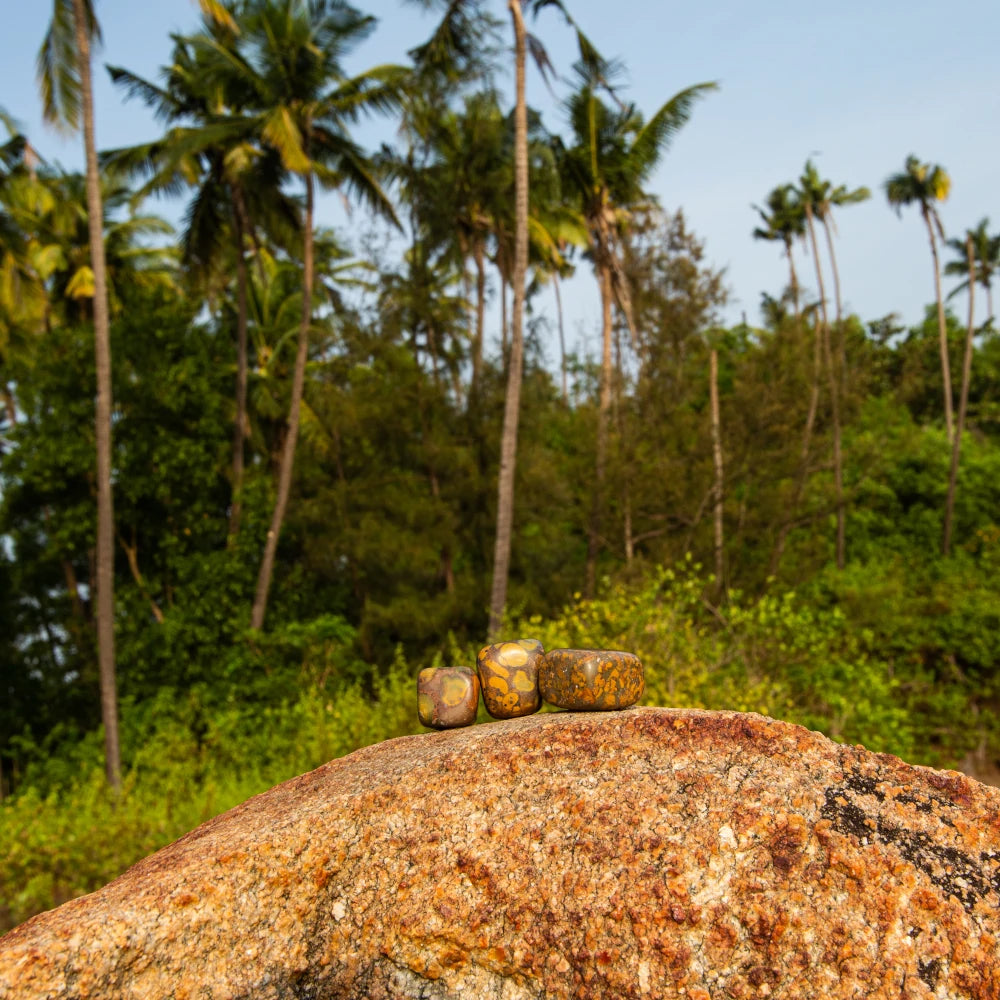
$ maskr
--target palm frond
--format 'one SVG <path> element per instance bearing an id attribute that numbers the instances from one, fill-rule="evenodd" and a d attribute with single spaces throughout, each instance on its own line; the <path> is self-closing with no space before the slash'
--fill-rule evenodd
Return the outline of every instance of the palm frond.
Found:
<path id="1" fill-rule="evenodd" d="M 106 68 L 113 83 L 124 90 L 126 100 L 137 98 L 153 111 L 156 118 L 162 121 L 170 121 L 179 109 L 179 102 L 170 92 L 121 67 L 108 65 Z"/>
<path id="2" fill-rule="evenodd" d="M 286 169 L 296 173 L 304 174 L 310 170 L 310 160 L 303 147 L 302 135 L 297 123 L 287 107 L 278 106 L 264 116 L 261 132 L 261 137 L 279 154 Z"/>
<path id="3" fill-rule="evenodd" d="M 705 82 L 682 90 L 663 105 L 638 132 L 632 144 L 632 155 L 644 172 L 650 170 L 656 161 L 658 154 L 666 148 L 677 133 L 690 119 L 694 104 L 707 94 L 718 89 L 718 84 L 714 82 Z"/>
<path id="4" fill-rule="evenodd" d="M 44 120 L 62 131 L 75 132 L 79 126 L 82 100 L 73 5 L 72 0 L 54 0 L 52 17 L 36 59 L 36 75 L 42 99 Z"/>

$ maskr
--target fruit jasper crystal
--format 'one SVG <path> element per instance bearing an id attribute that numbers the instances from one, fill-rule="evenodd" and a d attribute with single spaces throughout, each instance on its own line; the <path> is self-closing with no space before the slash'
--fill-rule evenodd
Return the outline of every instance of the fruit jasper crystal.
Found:
<path id="1" fill-rule="evenodd" d="M 633 654 L 621 651 L 557 649 L 548 652 L 539 666 L 539 684 L 541 696 L 545 701 L 557 707 L 570 710 L 616 710 L 626 708 L 636 703 L 642 695 L 645 687 L 642 662 Z"/>
<path id="2" fill-rule="evenodd" d="M 522 639 L 485 646 L 479 653 L 477 659 L 477 668 L 484 701 L 488 713 L 495 718 L 502 719 L 514 718 L 531 714 L 540 708 L 538 681 L 539 664 L 544 657 L 544 649 L 539 641 L 532 639 Z"/>
<path id="3" fill-rule="evenodd" d="M 418 713 L 421 724 L 430 728 L 441 729 L 456 728 L 471 725 L 476 719 L 479 696 L 479 680 L 475 671 L 470 667 L 455 666 L 451 667 L 431 667 L 420 671 L 417 684 L 418 694 Z"/>

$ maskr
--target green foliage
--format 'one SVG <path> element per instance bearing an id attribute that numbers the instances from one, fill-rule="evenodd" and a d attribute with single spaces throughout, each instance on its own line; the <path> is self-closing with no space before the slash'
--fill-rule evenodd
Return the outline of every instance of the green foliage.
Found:
<path id="1" fill-rule="evenodd" d="M 793 591 L 766 595 L 753 602 L 733 593 L 725 604 L 717 608 L 706 597 L 713 582 L 700 574 L 698 566 L 688 561 L 673 569 L 659 569 L 639 588 L 614 585 L 599 600 L 574 602 L 552 621 L 533 616 L 512 625 L 512 631 L 540 639 L 546 647 L 616 648 L 637 652 L 645 664 L 647 690 L 643 700 L 645 704 L 758 712 L 798 723 L 836 738 L 912 758 L 916 749 L 912 724 L 887 665 L 876 658 L 838 606 L 818 610 Z"/>
<path id="2" fill-rule="evenodd" d="M 127 773 L 119 796 L 109 789 L 104 778 L 99 733 L 64 749 L 62 758 L 41 752 L 17 795 L 0 804 L 0 932 L 42 910 L 105 884 L 134 863 L 207 819 L 284 780 L 365 745 L 420 730 L 414 713 L 412 671 L 400 659 L 369 695 L 358 683 L 305 687 L 296 699 L 264 707 L 235 700 L 225 706 L 210 708 L 203 687 L 185 691 L 163 690 L 150 702 L 124 708 L 122 734 Z M 330 622 L 313 631 L 330 635 Z"/>
<path id="3" fill-rule="evenodd" d="M 469 93 L 489 72 L 488 23 L 449 17 L 423 56 L 416 93 L 404 95 L 398 67 L 346 79 L 339 62 L 374 23 L 348 5 L 337 15 L 253 0 L 194 35 L 177 37 L 160 88 L 117 68 L 112 75 L 174 127 L 159 140 L 108 158 L 105 223 L 113 324 L 116 645 L 126 783 L 117 799 L 104 788 L 94 630 L 95 506 L 92 284 L 82 178 L 30 161 L 22 136 L 0 150 L 0 797 L 0 926 L 97 886 L 149 851 L 249 795 L 352 748 L 416 729 L 411 676 L 423 664 L 471 660 L 485 639 L 507 365 L 478 309 L 509 289 L 512 261 L 512 123 L 493 92 Z M 567 152 L 531 113 L 531 268 L 509 596 L 510 630 L 556 646 L 608 646 L 637 651 L 647 664 L 647 703 L 767 713 L 924 763 L 956 765 L 974 748 L 1000 760 L 1000 610 L 1000 340 L 989 322 L 977 332 L 954 518 L 955 554 L 939 558 L 950 451 L 943 426 L 939 335 L 947 338 L 956 389 L 965 324 L 950 314 L 940 335 L 933 307 L 914 329 L 849 316 L 831 327 L 840 371 L 848 565 L 833 571 L 835 499 L 831 386 L 814 361 L 816 304 L 792 274 L 793 293 L 767 299 L 766 328 L 716 326 L 726 287 L 681 213 L 665 215 L 643 194 L 644 178 L 705 87 L 683 91 L 649 120 L 608 100 L 608 79 L 588 79 L 567 106 L 576 146 Z M 274 505 L 303 297 L 302 205 L 288 186 L 290 170 L 342 189 L 394 218 L 385 185 L 395 183 L 412 242 L 400 257 L 368 240 L 363 253 L 317 233 L 312 318 L 292 494 L 277 550 L 266 631 L 248 630 L 254 587 Z M 573 378 L 563 393 L 546 352 L 546 277 L 572 271 L 572 253 L 583 244 L 614 286 L 614 360 L 560 358 Z M 169 226 L 132 211 L 136 201 L 117 169 L 149 181 L 145 193 L 195 187 L 179 247 L 150 245 Z M 709 412 L 709 350 L 718 352 L 725 580 L 711 581 L 698 570 L 713 557 L 714 470 Z M 892 205 L 920 204 L 932 225 L 947 176 L 913 159 L 886 187 Z M 803 204 L 786 185 L 771 192 L 757 236 L 781 241 L 794 265 Z M 350 135 L 360 112 L 394 110 L 403 102 L 400 148 L 369 158 Z M 817 219 L 868 194 L 825 183 L 808 164 L 802 184 Z M 249 378 L 245 426 L 234 436 L 239 333 L 246 332 Z M 591 533 L 599 523 L 598 598 L 581 600 Z M 975 232 L 985 290 L 996 249 L 984 221 Z M 462 86 L 437 49 L 461 30 Z M 598 424 L 608 437 L 608 461 L 594 518 Z M 244 311 L 237 284 L 243 258 L 249 295 Z"/>

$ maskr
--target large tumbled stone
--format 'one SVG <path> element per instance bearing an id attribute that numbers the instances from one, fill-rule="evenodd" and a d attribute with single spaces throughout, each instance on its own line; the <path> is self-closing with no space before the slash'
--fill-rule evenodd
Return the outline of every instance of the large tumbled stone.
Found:
<path id="1" fill-rule="evenodd" d="M 479 653 L 477 659 L 477 668 L 485 706 L 488 713 L 495 718 L 503 719 L 519 717 L 536 712 L 540 707 L 538 680 L 539 664 L 544 656 L 544 648 L 538 640 L 524 639 L 485 646 Z"/>
<path id="2" fill-rule="evenodd" d="M 33 919 L 0 939 L 0 997 L 22 1000 L 158 1000 L 166 998 L 360 1000 L 611 1000 L 749 1000 L 768 996 L 785 1000 L 933 1000 L 1000 997 L 1000 792 L 957 774 L 916 767 L 753 714 L 641 708 L 612 713 L 551 713 L 391 741 L 356 752 L 250 800 L 141 862 L 112 885 Z"/>
<path id="3" fill-rule="evenodd" d="M 645 689 L 643 666 L 638 657 L 628 652 L 603 650 L 556 649 L 548 652 L 539 668 L 539 684 L 541 696 L 546 702 L 560 708 L 577 711 L 586 710 L 615 710 L 632 706 L 639 700 Z"/>
<path id="4" fill-rule="evenodd" d="M 479 697 L 479 681 L 476 672 L 468 667 L 457 666 L 453 667 L 432 667 L 421 670 L 418 676 L 418 716 L 422 725 L 437 729 L 448 729 L 471 725 L 476 720 Z"/>

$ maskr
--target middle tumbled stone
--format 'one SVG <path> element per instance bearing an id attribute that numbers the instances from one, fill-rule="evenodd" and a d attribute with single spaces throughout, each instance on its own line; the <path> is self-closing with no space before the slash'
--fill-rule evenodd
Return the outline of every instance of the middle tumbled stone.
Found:
<path id="1" fill-rule="evenodd" d="M 539 710 L 538 668 L 544 654 L 543 644 L 533 639 L 523 639 L 486 646 L 477 655 L 477 669 L 486 709 L 491 716 L 500 719 L 514 718 L 531 714 Z"/>
<path id="2" fill-rule="evenodd" d="M 571 710 L 613 710 L 626 708 L 636 703 L 644 692 L 644 673 L 642 664 L 638 657 L 628 652 L 604 650 L 556 649 L 548 652 L 541 663 L 539 671 L 539 685 L 541 696 L 548 703 L 560 708 Z"/>

